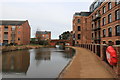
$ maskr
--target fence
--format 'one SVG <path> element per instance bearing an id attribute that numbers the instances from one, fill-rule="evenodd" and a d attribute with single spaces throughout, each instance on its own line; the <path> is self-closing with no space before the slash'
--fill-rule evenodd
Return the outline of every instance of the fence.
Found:
<path id="1" fill-rule="evenodd" d="M 76 46 L 88 49 L 89 50 L 96 54 L 96 55 L 100 57 L 101 61 L 102 59 L 107 65 L 108 63 L 106 57 L 106 50 L 108 46 L 109 45 L 101 44 L 78 44 L 80 45 L 76 45 Z M 112 66 L 112 68 L 116 74 L 119 79 L 120 77 L 120 45 L 113 45 L 113 46 L 117 53 L 118 57 L 118 62 L 116 66 Z"/>

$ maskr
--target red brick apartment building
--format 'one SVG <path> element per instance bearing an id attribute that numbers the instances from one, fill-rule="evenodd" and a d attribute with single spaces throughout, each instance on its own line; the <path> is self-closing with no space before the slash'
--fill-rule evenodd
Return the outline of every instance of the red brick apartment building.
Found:
<path id="1" fill-rule="evenodd" d="M 49 31 L 36 31 L 36 38 L 42 40 L 51 40 L 51 32 Z"/>
<path id="2" fill-rule="evenodd" d="M 75 44 L 89 44 L 93 43 L 100 44 L 107 44 L 111 42 L 115 44 L 113 45 L 120 45 L 120 0 L 98 0 L 94 2 L 93 2 L 91 6 L 90 5 L 90 10 L 89 12 L 85 12 L 75 13 L 73 17 L 73 33 L 74 37 L 73 39 L 75 40 Z"/>
<path id="3" fill-rule="evenodd" d="M 30 31 L 31 29 L 29 25 L 28 20 L 24 21 L 19 21 L 5 20 L 0 20 L 0 42 L 1 46 L 3 43 L 3 45 L 8 44 L 14 44 L 21 45 L 25 45 L 30 43 Z"/>

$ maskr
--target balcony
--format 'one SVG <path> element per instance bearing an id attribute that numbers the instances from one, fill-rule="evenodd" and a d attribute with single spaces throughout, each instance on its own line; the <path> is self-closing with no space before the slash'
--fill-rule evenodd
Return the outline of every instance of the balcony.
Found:
<path id="1" fill-rule="evenodd" d="M 101 16 L 102 15 L 98 14 L 93 18 L 93 21 L 95 21 L 101 18 Z"/>

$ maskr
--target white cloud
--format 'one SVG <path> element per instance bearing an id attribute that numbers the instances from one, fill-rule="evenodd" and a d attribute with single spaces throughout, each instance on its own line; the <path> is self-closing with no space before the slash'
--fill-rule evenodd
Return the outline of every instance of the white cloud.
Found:
<path id="1" fill-rule="evenodd" d="M 95 0 L 1 0 L 1 2 L 93 2 Z"/>
<path id="2" fill-rule="evenodd" d="M 12 20 L 10 19 L 21 20 L 25 19 L 29 20 L 30 26 L 31 24 L 32 32 L 32 36 L 34 35 L 35 31 L 39 28 L 41 30 L 48 30 L 52 31 L 52 38 L 58 38 L 58 37 L 63 31 L 72 30 L 72 18 L 74 13 L 77 12 L 84 11 L 88 11 L 88 6 L 89 8 L 90 3 L 75 3 L 65 2 L 67 3 L 63 2 L 59 3 L 55 2 L 51 3 L 23 3 L 9 2 L 11 3 L 7 2 L 2 4 L 2 15 L 3 13 L 2 17 L 0 17 L 2 19 L 7 19 Z"/>

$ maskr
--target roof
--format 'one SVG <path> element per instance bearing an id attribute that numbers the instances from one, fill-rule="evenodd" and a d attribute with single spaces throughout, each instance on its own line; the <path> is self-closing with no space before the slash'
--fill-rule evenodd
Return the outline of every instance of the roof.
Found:
<path id="1" fill-rule="evenodd" d="M 18 21 L 6 20 L 0 20 L 0 25 L 21 25 L 27 21 Z"/>
<path id="2" fill-rule="evenodd" d="M 92 13 L 90 12 L 77 12 L 73 15 L 76 16 L 88 16 Z"/>
<path id="3" fill-rule="evenodd" d="M 36 31 L 36 34 L 48 34 L 52 32 L 49 31 Z"/>

